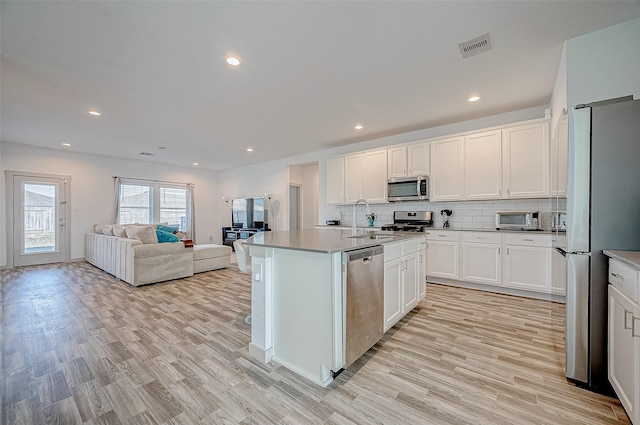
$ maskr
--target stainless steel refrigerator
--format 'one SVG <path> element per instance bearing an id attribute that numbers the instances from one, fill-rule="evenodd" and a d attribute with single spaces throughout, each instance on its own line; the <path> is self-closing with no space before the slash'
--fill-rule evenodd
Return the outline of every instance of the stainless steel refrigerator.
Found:
<path id="1" fill-rule="evenodd" d="M 567 293 L 566 298 L 566 376 L 571 380 L 594 391 L 607 393 L 611 391 L 607 376 L 607 304 L 608 258 L 602 254 L 604 249 L 625 250 L 640 250 L 640 100 L 633 101 L 628 98 L 577 106 L 569 110 L 569 154 L 567 196 L 566 246 L 557 246 L 556 251 L 566 258 Z"/>

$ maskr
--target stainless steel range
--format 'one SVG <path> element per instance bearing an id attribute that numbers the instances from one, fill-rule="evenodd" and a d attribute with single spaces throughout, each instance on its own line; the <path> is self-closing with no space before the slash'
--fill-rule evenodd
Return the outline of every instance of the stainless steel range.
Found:
<path id="1" fill-rule="evenodd" d="M 433 221 L 432 217 L 433 213 L 432 211 L 394 211 L 394 223 L 392 224 L 383 225 L 380 230 L 387 231 L 420 232 L 424 232 L 425 228 L 433 226 Z"/>

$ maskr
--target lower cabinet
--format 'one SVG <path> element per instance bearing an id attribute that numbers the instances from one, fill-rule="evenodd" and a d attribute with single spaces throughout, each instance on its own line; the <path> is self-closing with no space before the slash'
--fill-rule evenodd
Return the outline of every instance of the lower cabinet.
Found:
<path id="1" fill-rule="evenodd" d="M 461 273 L 460 280 L 484 284 L 497 286 L 501 285 L 501 272 L 502 268 L 501 261 L 501 235 L 496 233 L 480 232 L 464 232 L 462 236 L 461 251 Z"/>
<path id="2" fill-rule="evenodd" d="M 442 231 L 430 230 L 426 232 L 427 234 L 427 275 L 430 277 L 439 277 L 449 279 L 459 279 L 459 242 L 460 232 L 454 231 Z"/>
<path id="3" fill-rule="evenodd" d="M 389 329 L 417 305 L 421 295 L 420 282 L 424 288 L 424 278 L 420 279 L 420 239 L 411 239 L 403 242 L 385 244 L 384 251 L 384 332 Z"/>
<path id="4" fill-rule="evenodd" d="M 551 239 L 549 235 L 532 235 L 524 236 L 517 234 L 505 234 L 504 239 L 503 278 L 503 286 L 522 290 L 551 293 L 551 279 L 552 275 L 551 264 Z"/>
<path id="5" fill-rule="evenodd" d="M 418 258 L 418 298 L 421 299 L 425 298 L 426 294 L 426 288 L 427 266 L 427 244 L 426 239 L 422 239 L 419 243 Z"/>
<path id="6" fill-rule="evenodd" d="M 608 324 L 608 378 L 632 423 L 639 425 L 640 421 L 640 306 L 624 294 L 613 285 L 609 285 Z"/>

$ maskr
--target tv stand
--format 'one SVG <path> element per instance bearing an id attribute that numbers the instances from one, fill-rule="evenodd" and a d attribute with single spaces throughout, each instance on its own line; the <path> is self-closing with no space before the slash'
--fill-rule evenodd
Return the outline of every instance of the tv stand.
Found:
<path id="1" fill-rule="evenodd" d="M 266 231 L 270 231 L 270 229 L 247 228 L 229 227 L 222 227 L 222 240 L 224 245 L 231 246 L 233 249 L 233 243 L 237 240 L 241 240 L 246 239 L 250 237 L 259 232 Z"/>

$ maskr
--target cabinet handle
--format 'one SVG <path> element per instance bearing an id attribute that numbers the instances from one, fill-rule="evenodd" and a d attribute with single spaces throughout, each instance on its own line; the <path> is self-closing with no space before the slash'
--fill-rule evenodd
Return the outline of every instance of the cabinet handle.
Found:
<path id="1" fill-rule="evenodd" d="M 484 240 L 488 238 L 485 237 L 477 237 L 477 239 Z"/>
<path id="2" fill-rule="evenodd" d="M 508 187 L 507 191 L 507 195 L 510 196 L 510 190 Z"/>
<path id="3" fill-rule="evenodd" d="M 635 319 L 632 313 L 633 312 L 627 311 L 625 308 L 624 310 L 624 329 L 626 330 L 631 328 L 633 333 L 634 322 L 634 318 Z M 632 324 L 630 327 L 628 324 L 627 325 L 629 314 L 631 314 Z"/>
<path id="4" fill-rule="evenodd" d="M 612 271 L 611 275 L 616 278 L 620 279 L 624 279 L 624 276 L 616 273 L 613 273 Z"/>
<path id="5" fill-rule="evenodd" d="M 437 236 L 439 237 L 446 237 L 446 235 L 444 235 L 440 234 L 440 235 Z"/>
<path id="6" fill-rule="evenodd" d="M 419 257 L 419 263 L 422 264 L 423 262 L 423 257 L 421 254 Z"/>
<path id="7" fill-rule="evenodd" d="M 534 240 L 532 239 L 525 238 L 522 240 L 531 242 Z"/>
<path id="8" fill-rule="evenodd" d="M 501 249 L 502 248 L 498 247 L 498 254 L 501 254 Z"/>
<path id="9" fill-rule="evenodd" d="M 507 248 L 506 254 L 509 255 L 509 248 Z"/>

